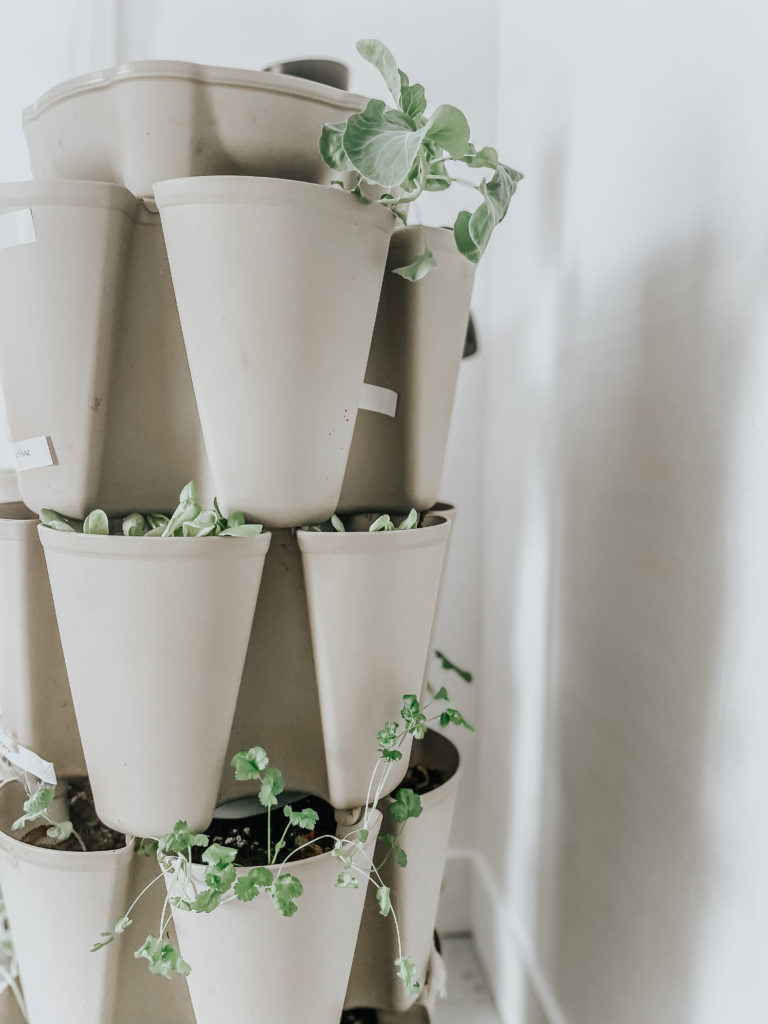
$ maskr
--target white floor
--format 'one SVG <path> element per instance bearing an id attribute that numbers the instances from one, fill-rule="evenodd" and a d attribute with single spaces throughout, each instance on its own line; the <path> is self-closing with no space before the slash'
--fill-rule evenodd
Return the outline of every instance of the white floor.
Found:
<path id="1" fill-rule="evenodd" d="M 447 995 L 438 1005 L 434 1014 L 432 1024 L 500 1024 L 500 1020 L 492 1000 L 469 936 L 442 937 L 442 949 L 448 972 Z"/>

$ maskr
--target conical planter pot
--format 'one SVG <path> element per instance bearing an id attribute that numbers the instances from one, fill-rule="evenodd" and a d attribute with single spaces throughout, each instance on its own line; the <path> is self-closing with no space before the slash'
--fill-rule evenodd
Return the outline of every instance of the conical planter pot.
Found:
<path id="1" fill-rule="evenodd" d="M 369 781 L 378 757 L 377 734 L 387 721 L 399 721 L 404 693 L 421 695 L 449 524 L 444 520 L 420 529 L 386 532 L 315 532 L 304 528 L 296 533 L 304 571 L 331 805 L 339 809 L 364 805 Z M 398 785 L 407 768 L 408 744 L 402 762 L 395 763 L 388 782 L 392 788 Z"/>
<path id="2" fill-rule="evenodd" d="M 234 754 L 257 743 L 264 746 L 274 764 L 279 765 L 288 789 L 313 793 L 330 802 L 304 577 L 295 531 L 275 528 L 265 562 L 259 598 L 254 617 L 230 742 L 222 778 L 222 799 L 235 798 L 251 791 L 250 783 L 236 781 L 229 765 Z"/>
<path id="3" fill-rule="evenodd" d="M 270 526 L 292 526 L 326 520 L 336 509 L 352 437 L 394 216 L 387 210 L 332 187 L 266 178 L 211 177 L 162 182 L 155 186 L 192 378 L 217 495 L 229 507 L 237 508 Z"/>
<path id="4" fill-rule="evenodd" d="M 243 538 L 159 538 L 83 535 L 40 527 L 66 664 L 97 812 L 107 825 L 134 835 L 158 836 L 170 830 L 179 818 L 198 830 L 208 826 L 214 810 L 235 707 L 269 534 Z"/>
<path id="5" fill-rule="evenodd" d="M 0 666 L 0 707 L 3 731 L 12 739 L 54 765 L 57 773 L 63 777 L 85 775 L 85 766 L 54 609 L 43 551 L 38 534 L 36 517 L 21 505 L 0 505 Z"/>
<path id="6" fill-rule="evenodd" d="M 359 889 L 334 887 L 343 864 L 330 853 L 304 860 L 289 861 L 284 868 L 300 879 L 303 889 L 295 916 L 285 919 L 263 893 L 250 903 L 232 901 L 205 915 L 174 908 L 173 915 L 181 954 L 192 969 L 187 978 L 196 1024 L 219 1024 L 223 1021 L 248 1021 L 257 1017 L 272 1024 L 295 1024 L 310 1013 L 313 1024 L 339 1024 L 365 897 L 365 883 L 361 877 Z M 374 812 L 364 852 L 370 858 L 382 819 L 379 812 Z M 205 889 L 203 866 L 194 866 L 191 880 Z M 381 963 L 381 970 L 395 970 L 391 963 Z M 248 873 L 248 868 L 237 869 L 240 876 Z M 177 895 L 169 881 L 169 894 Z"/>
<path id="7" fill-rule="evenodd" d="M 135 61 L 67 81 L 48 91 L 23 113 L 23 123 L 35 177 L 89 179 L 121 184 L 139 197 L 150 197 L 155 181 L 195 175 L 255 174 L 325 183 L 338 176 L 320 158 L 318 142 L 324 123 L 340 121 L 365 107 L 367 99 L 329 86 L 269 72 L 205 66 L 175 61 Z"/>
<path id="8" fill-rule="evenodd" d="M 137 902 L 130 915 L 133 925 L 116 941 L 120 953 L 115 1017 L 104 1024 L 136 1024 L 145 1020 L 149 1024 L 196 1024 L 186 983 L 182 976 L 176 975 L 169 979 L 158 977 L 148 972 L 146 960 L 135 958 L 134 953 L 148 935 L 157 933 L 166 897 L 166 890 L 162 881 L 156 881 Z M 123 911 L 158 877 L 159 869 L 156 857 L 135 853 L 132 865 L 129 892 Z M 168 941 L 174 945 L 178 943 L 172 923 L 168 935 Z"/>
<path id="9" fill-rule="evenodd" d="M 384 884 L 390 886 L 392 903 L 398 918 L 403 949 L 414 959 L 420 979 L 429 981 L 430 962 L 433 955 L 433 936 L 452 820 L 460 777 L 459 753 L 455 745 L 440 733 L 430 730 L 424 739 L 414 742 L 410 757 L 411 764 L 420 764 L 443 773 L 444 781 L 440 786 L 421 796 L 422 814 L 400 826 L 387 811 L 390 800 L 382 801 L 383 833 L 401 834 L 401 843 L 409 858 L 406 868 L 399 867 L 387 847 L 378 843 L 374 859 L 376 865 L 383 864 L 380 870 Z M 379 966 L 398 956 L 396 940 L 387 927 L 389 921 L 380 915 L 374 891 L 368 894 L 345 1002 L 346 1008 L 369 1007 L 392 1012 L 404 1012 L 416 1002 L 417 996 L 409 997 L 397 978 L 390 978 Z"/>
<path id="10" fill-rule="evenodd" d="M 142 508 L 161 511 L 173 509 L 179 491 L 192 478 L 207 495 L 207 461 L 168 266 L 160 220 L 123 188 L 98 182 L 37 181 L 0 185 L 0 228 L 19 243 L 0 247 L 0 374 L 6 394 L 8 417 L 17 452 L 27 452 L 19 464 L 18 485 L 24 503 L 37 512 L 44 506 L 81 519 L 96 506 L 115 516 Z"/>
<path id="11" fill-rule="evenodd" d="M 113 1020 L 119 955 L 118 944 L 113 944 L 94 954 L 89 949 L 102 933 L 111 929 L 125 909 L 133 852 L 133 841 L 120 850 L 105 852 L 64 852 L 27 845 L 10 834 L 12 822 L 21 815 L 26 794 L 19 783 L 13 783 L 0 790 L 0 885 L 10 918 L 30 1024 L 105 1024 Z"/>
<path id="12" fill-rule="evenodd" d="M 358 415 L 339 504 L 341 512 L 364 510 L 396 511 L 413 507 L 423 512 L 437 500 L 472 294 L 474 266 L 457 251 L 451 230 L 414 226 L 394 231 L 364 383 L 396 393 L 397 399 L 394 415 L 362 408 Z M 427 245 L 439 264 L 418 282 L 407 281 L 389 271 L 412 261 Z"/>
<path id="13" fill-rule="evenodd" d="M 431 666 L 434 650 L 434 638 L 438 621 L 446 572 L 448 565 L 456 515 L 456 507 L 448 503 L 438 502 L 429 509 L 422 518 L 422 525 L 427 526 L 444 519 L 449 523 L 450 530 L 446 544 L 437 597 L 436 608 L 430 640 L 425 671 L 425 683 Z"/>

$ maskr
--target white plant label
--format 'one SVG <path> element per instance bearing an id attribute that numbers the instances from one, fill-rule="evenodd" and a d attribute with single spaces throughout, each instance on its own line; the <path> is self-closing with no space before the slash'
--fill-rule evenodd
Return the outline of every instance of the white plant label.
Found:
<path id="1" fill-rule="evenodd" d="M 14 445 L 15 450 L 16 468 L 18 472 L 54 465 L 54 460 L 48 436 L 42 436 L 18 442 Z"/>
<path id="2" fill-rule="evenodd" d="M 37 239 L 33 216 L 31 209 L 23 209 L 0 214 L 0 250 L 26 244 L 35 243 Z"/>
<path id="3" fill-rule="evenodd" d="M 54 765 L 46 761 L 33 752 L 15 742 L 10 736 L 0 730 L 0 755 L 16 767 L 50 785 L 55 786 L 57 781 Z"/>
<path id="4" fill-rule="evenodd" d="M 390 389 L 370 384 L 364 382 L 359 403 L 359 409 L 383 414 L 395 418 L 398 400 L 398 393 Z"/>

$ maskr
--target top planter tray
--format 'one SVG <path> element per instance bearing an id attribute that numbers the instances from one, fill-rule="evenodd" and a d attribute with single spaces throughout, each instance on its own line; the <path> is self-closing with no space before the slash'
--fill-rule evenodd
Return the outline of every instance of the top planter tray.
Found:
<path id="1" fill-rule="evenodd" d="M 140 198 L 151 197 L 154 182 L 171 178 L 215 174 L 249 174 L 325 183 L 339 175 L 324 164 L 317 148 L 323 124 L 342 120 L 351 112 L 364 109 L 366 98 L 321 84 L 281 74 L 205 66 L 176 61 L 138 61 L 79 77 L 54 87 L 23 112 L 23 123 L 35 178 L 69 178 L 104 181 L 123 185 Z"/>

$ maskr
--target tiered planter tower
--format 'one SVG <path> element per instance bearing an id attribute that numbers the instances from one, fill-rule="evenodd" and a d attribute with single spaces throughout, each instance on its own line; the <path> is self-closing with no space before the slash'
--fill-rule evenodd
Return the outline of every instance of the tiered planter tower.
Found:
<path id="1" fill-rule="evenodd" d="M 0 506 L 0 704 L 6 736 L 54 766 L 58 779 L 89 773 L 100 818 L 129 836 L 159 835 L 181 818 L 203 830 L 217 804 L 249 791 L 232 782 L 229 758 L 242 747 L 263 744 L 291 788 L 320 796 L 348 821 L 364 803 L 382 724 L 398 718 L 403 693 L 422 694 L 452 520 L 435 506 L 472 289 L 472 266 L 456 252 L 450 231 L 398 228 L 391 212 L 333 187 L 316 145 L 323 125 L 364 107 L 363 97 L 285 75 L 146 61 L 75 79 L 48 92 L 23 115 L 35 181 L 0 186 L 0 216 L 19 221 L 19 243 L 0 250 L 0 370 L 14 439 L 23 450 L 17 479 L 24 504 Z M 188 981 L 154 979 L 133 956 L 134 933 L 95 956 L 87 948 L 150 880 L 150 864 L 129 845 L 111 853 L 68 853 L 25 846 L 10 829 L 26 794 L 17 782 L 0 793 L 0 870 L 31 1024 L 216 1024 L 249 1019 L 336 1024 L 343 1007 L 376 1007 L 390 1021 L 413 1006 L 394 977 L 394 938 L 371 897 L 334 889 L 329 854 L 304 862 L 306 900 L 293 920 L 272 913 L 272 938 L 262 946 L 258 922 L 272 908 L 232 903 L 233 914 L 190 915 L 176 923 L 181 948 L 197 966 Z M 459 769 L 457 750 L 445 737 L 430 733 L 410 754 L 444 773 L 445 783 L 425 797 L 423 816 L 409 825 L 409 868 L 386 867 L 406 946 L 427 983 L 421 1004 L 434 996 L 439 972 L 432 937 Z M 250 539 L 94 537 L 36 528 L 42 507 L 80 518 L 96 507 L 115 517 L 138 510 L 169 512 L 191 478 L 204 496 L 266 525 L 264 534 Z M 409 283 L 388 273 L 423 248 L 425 230 L 440 266 L 421 282 Z M 369 533 L 370 513 L 405 513 L 413 506 L 422 516 L 418 530 Z M 136 911 L 134 934 L 153 929 L 164 896 L 159 886 Z M 308 529 L 338 511 L 348 516 L 346 534 Z M 408 769 L 408 747 L 387 785 L 391 794 Z M 323 877 L 322 899 L 311 894 L 314 875 Z"/>

